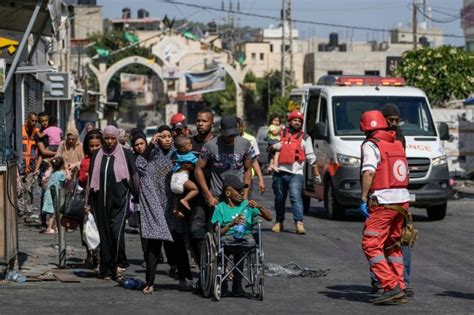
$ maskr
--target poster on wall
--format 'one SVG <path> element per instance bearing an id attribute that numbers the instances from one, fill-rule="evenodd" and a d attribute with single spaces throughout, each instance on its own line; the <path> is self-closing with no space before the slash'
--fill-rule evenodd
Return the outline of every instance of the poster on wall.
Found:
<path id="1" fill-rule="evenodd" d="M 190 95 L 207 93 L 216 91 L 225 90 L 226 86 L 226 70 L 222 67 L 216 67 L 216 68 L 199 72 L 185 72 L 184 74 L 186 82 L 186 95 Z"/>
<path id="2" fill-rule="evenodd" d="M 141 75 L 125 73 L 121 73 L 120 76 L 121 87 L 121 91 L 122 95 L 125 92 L 130 92 L 139 95 L 143 95 L 146 93 L 147 89 L 147 76 L 145 75 Z"/>

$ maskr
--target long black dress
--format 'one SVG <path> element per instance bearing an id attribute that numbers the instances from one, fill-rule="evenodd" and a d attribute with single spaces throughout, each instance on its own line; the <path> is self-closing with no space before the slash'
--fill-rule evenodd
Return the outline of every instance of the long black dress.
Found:
<path id="1" fill-rule="evenodd" d="M 100 261 L 99 272 L 102 277 L 114 277 L 117 266 L 123 267 L 127 267 L 128 263 L 125 251 L 124 228 L 126 216 L 129 205 L 130 195 L 137 197 L 138 193 L 138 177 L 136 171 L 133 154 L 128 150 L 124 150 L 125 156 L 130 174 L 130 181 L 125 181 L 117 182 L 114 171 L 114 156 L 103 156 L 100 166 L 100 187 L 99 191 L 91 191 L 90 196 L 100 236 Z M 89 174 L 93 173 L 95 159 L 95 155 L 91 160 Z"/>

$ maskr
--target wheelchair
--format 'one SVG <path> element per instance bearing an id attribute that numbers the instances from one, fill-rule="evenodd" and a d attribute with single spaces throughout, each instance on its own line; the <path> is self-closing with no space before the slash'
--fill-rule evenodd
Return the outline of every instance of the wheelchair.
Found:
<path id="1" fill-rule="evenodd" d="M 221 229 L 219 224 L 217 228 L 217 233 L 212 232 L 208 232 L 205 237 L 201 250 L 200 268 L 200 280 L 203 296 L 207 298 L 213 295 L 216 301 L 220 301 L 222 292 L 222 288 L 223 282 L 227 280 L 234 270 L 242 275 L 243 284 L 247 283 L 246 288 L 250 287 L 252 292 L 252 297 L 261 301 L 264 295 L 264 254 L 262 245 L 261 220 L 256 220 L 257 232 L 253 234 L 255 241 L 255 245 L 251 246 L 238 244 L 226 245 L 222 244 L 220 235 Z M 240 247 L 242 256 L 239 261 L 234 264 L 233 260 L 226 255 L 224 249 L 227 248 L 231 249 L 236 247 Z M 238 265 L 243 262 L 243 268 L 239 270 Z"/>

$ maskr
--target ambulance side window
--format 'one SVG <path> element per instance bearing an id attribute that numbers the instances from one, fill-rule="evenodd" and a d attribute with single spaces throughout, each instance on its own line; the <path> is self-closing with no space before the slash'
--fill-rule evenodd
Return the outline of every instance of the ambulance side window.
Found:
<path id="1" fill-rule="evenodd" d="M 329 135 L 328 115 L 327 103 L 327 99 L 323 96 L 321 96 L 320 101 L 319 107 L 319 111 L 318 122 L 320 122 L 324 123 L 325 129 L 325 134 L 328 135 Z"/>
<path id="2" fill-rule="evenodd" d="M 319 122 L 324 122 L 326 126 L 326 129 L 328 126 L 327 101 L 325 97 L 323 96 L 321 96 L 320 103 L 320 107 Z"/>
<path id="3" fill-rule="evenodd" d="M 306 114 L 306 132 L 309 136 L 313 134 L 313 130 L 316 122 L 317 117 L 319 97 L 319 93 L 317 94 L 312 94 L 309 99 Z"/>

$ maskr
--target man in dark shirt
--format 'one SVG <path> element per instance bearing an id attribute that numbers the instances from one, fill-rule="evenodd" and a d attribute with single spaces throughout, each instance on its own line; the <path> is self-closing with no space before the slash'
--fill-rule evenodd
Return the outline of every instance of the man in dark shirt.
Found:
<path id="1" fill-rule="evenodd" d="M 223 176 L 234 175 L 249 186 L 251 182 L 251 176 L 252 160 L 256 158 L 255 152 L 249 141 L 239 136 L 239 131 L 236 117 L 232 116 L 223 116 L 221 122 L 221 135 L 212 139 L 205 144 L 202 149 L 199 160 L 195 168 L 195 175 L 201 190 L 205 197 L 208 204 L 212 207 L 218 203 L 223 190 L 222 185 Z M 208 166 L 211 172 L 210 181 L 210 186 L 206 183 L 208 182 L 203 171 Z M 244 197 L 248 199 L 249 189 L 244 189 Z"/>
<path id="2" fill-rule="evenodd" d="M 201 193 L 191 201 L 191 205 L 192 211 L 188 221 L 189 225 L 189 232 L 191 248 L 198 264 L 200 263 L 200 256 L 202 243 L 206 234 L 209 230 L 211 213 L 210 207 L 208 206 L 204 197 Z M 197 134 L 191 138 L 192 146 L 192 151 L 198 158 L 205 143 L 212 139 L 214 136 L 212 130 L 214 123 L 214 116 L 211 110 L 207 109 L 203 109 L 197 113 L 195 125 L 197 130 Z M 208 166 L 203 170 L 209 186 L 210 171 Z M 192 181 L 197 182 L 194 176 L 192 176 Z"/>
<path id="3" fill-rule="evenodd" d="M 48 141 L 48 137 L 44 137 L 40 138 L 41 137 L 36 136 L 36 141 L 40 157 L 40 163 L 42 162 L 41 161 L 55 156 L 57 153 L 48 149 L 49 144 Z M 47 113 L 43 112 L 42 112 L 38 114 L 38 120 L 40 124 L 40 131 L 43 132 L 49 125 L 49 117 Z M 37 169 L 38 169 L 40 165 L 38 163 L 37 165 Z"/>

